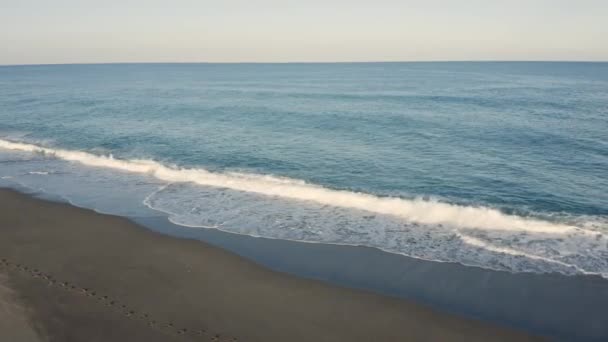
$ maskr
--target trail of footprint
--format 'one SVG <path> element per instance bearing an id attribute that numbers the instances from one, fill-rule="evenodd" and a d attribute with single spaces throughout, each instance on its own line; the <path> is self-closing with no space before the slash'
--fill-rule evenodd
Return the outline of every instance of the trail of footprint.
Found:
<path id="1" fill-rule="evenodd" d="M 30 276 L 35 279 L 45 280 L 48 286 L 56 286 L 69 291 L 77 295 L 84 295 L 98 300 L 108 306 L 113 307 L 122 312 L 122 314 L 131 319 L 143 320 L 151 328 L 178 336 L 182 336 L 189 335 L 189 336 L 210 337 L 212 341 L 237 342 L 237 338 L 233 338 L 211 333 L 204 329 L 177 328 L 173 322 L 162 324 L 147 313 L 138 313 L 124 304 L 106 295 L 101 295 L 96 291 L 92 289 L 78 286 L 67 281 L 60 281 L 50 274 L 43 272 L 37 268 L 33 268 L 23 264 L 12 262 L 5 258 L 0 258 L 0 268 L 11 269 Z"/>

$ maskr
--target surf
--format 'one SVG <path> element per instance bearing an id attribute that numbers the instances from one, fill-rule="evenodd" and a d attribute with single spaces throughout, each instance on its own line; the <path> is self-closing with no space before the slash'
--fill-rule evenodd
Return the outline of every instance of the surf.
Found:
<path id="1" fill-rule="evenodd" d="M 232 172 L 212 172 L 202 168 L 185 168 L 174 165 L 166 165 L 153 160 L 141 159 L 119 159 L 111 155 L 99 155 L 83 151 L 78 151 L 47 147 L 28 143 L 0 139 L 0 148 L 11 150 L 41 154 L 92 167 L 108 168 L 131 173 L 146 174 L 169 183 L 191 183 L 218 188 L 225 188 L 279 198 L 312 202 L 323 205 L 368 211 L 372 213 L 393 216 L 412 223 L 431 225 L 443 225 L 459 228 L 469 228 L 496 231 L 516 231 L 558 235 L 588 231 L 580 227 L 547 221 L 535 218 L 506 214 L 497 209 L 481 206 L 467 206 L 417 198 L 411 199 L 395 197 L 383 197 L 371 194 L 328 188 L 301 180 L 275 176 Z"/>

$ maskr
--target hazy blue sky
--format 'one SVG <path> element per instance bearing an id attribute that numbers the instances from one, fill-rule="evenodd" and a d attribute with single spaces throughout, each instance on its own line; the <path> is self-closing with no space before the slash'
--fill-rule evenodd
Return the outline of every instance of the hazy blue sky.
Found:
<path id="1" fill-rule="evenodd" d="M 215 0 L 103 0 L 0 0 L 0 64 L 99 62 L 153 62 L 320 61 L 453 60 L 608 60 L 608 0 L 315 0 Z"/>

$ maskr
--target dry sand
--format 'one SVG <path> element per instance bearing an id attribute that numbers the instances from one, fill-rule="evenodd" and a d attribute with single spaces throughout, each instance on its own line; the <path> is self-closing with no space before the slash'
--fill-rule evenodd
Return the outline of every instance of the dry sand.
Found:
<path id="1" fill-rule="evenodd" d="M 523 341 L 536 339 L 528 335 L 486 323 L 442 313 L 415 303 L 361 291 L 342 288 L 271 271 L 236 255 L 198 241 L 180 239 L 162 235 L 138 226 L 123 218 L 105 215 L 63 204 L 39 200 L 8 190 L 0 190 L 0 341 L 235 341 Z"/>

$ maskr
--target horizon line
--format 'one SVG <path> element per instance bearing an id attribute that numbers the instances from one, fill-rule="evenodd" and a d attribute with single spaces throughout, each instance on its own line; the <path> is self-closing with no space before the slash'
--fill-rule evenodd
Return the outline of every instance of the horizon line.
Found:
<path id="1" fill-rule="evenodd" d="M 212 62 L 206 61 L 199 61 L 185 62 L 181 61 L 161 62 L 146 61 L 128 62 L 93 62 L 43 63 L 5 64 L 0 64 L 0 67 L 23 66 L 51 66 L 84 65 L 119 65 L 142 64 L 236 64 L 326 64 L 374 64 L 409 63 L 608 63 L 608 60 L 500 60 L 482 59 L 480 60 L 412 60 L 362 61 L 284 61 L 286 62 L 260 61 Z"/>

